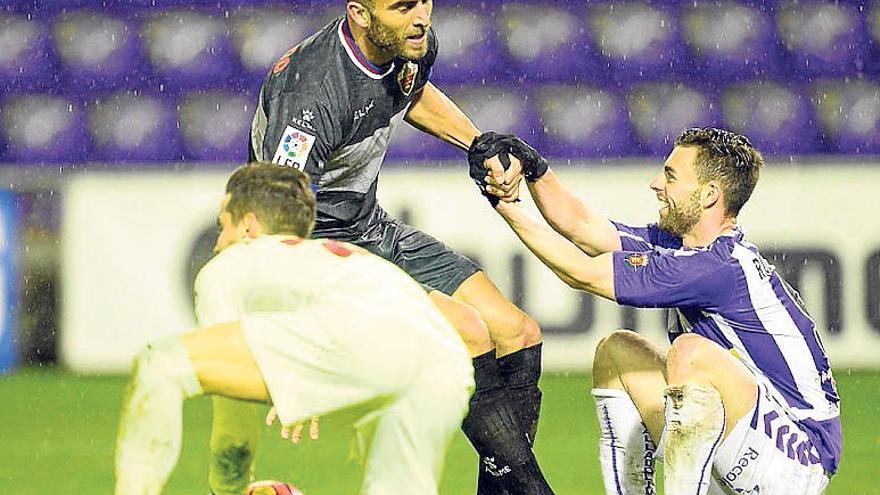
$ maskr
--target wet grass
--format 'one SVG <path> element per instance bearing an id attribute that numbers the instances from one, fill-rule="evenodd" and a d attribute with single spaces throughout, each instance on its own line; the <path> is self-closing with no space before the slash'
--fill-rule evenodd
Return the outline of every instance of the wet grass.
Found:
<path id="1" fill-rule="evenodd" d="M 33 368 L 0 377 L 0 401 L 3 420 L 0 426 L 0 494 L 112 494 L 114 445 L 120 406 L 126 378 L 119 376 L 79 376 L 56 369 Z M 596 455 L 596 421 L 591 400 L 587 393 L 589 375 L 546 375 L 541 382 L 545 396 L 536 448 L 542 466 L 555 491 L 561 495 L 603 493 Z M 279 438 L 277 428 L 265 428 L 258 450 L 257 477 L 288 480 L 310 495 L 357 494 L 360 466 L 350 458 L 350 422 L 357 413 L 351 410 L 322 419 L 319 441 L 294 445 Z M 841 468 L 827 492 L 832 495 L 878 494 L 873 477 L 880 440 L 880 430 L 875 425 L 880 413 L 880 372 L 838 370 L 836 376 L 843 398 L 844 454 Z M 210 400 L 198 397 L 185 405 L 183 451 L 165 494 L 186 495 L 206 493 L 207 450 L 210 421 Z M 460 433 L 449 451 L 441 493 L 453 495 L 474 493 L 476 457 Z"/>

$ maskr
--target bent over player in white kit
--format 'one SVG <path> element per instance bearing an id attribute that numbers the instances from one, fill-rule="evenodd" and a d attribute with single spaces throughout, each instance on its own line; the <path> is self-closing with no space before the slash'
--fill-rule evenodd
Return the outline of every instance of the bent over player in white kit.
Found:
<path id="1" fill-rule="evenodd" d="M 326 240 L 306 240 L 314 225 L 315 204 L 306 175 L 294 168 L 252 163 L 237 170 L 230 177 L 218 220 L 220 231 L 215 249 L 218 254 L 200 271 L 196 284 L 197 312 L 201 329 L 149 345 L 137 356 L 123 412 L 116 454 L 116 495 L 159 494 L 179 456 L 183 400 L 205 394 L 273 404 L 284 426 L 357 404 L 370 404 L 371 411 L 356 424 L 366 467 L 361 494 L 436 494 L 447 446 L 463 419 L 473 387 L 473 372 L 468 353 L 461 339 L 418 284 L 395 265 L 348 244 Z"/>
<path id="2" fill-rule="evenodd" d="M 659 223 L 637 228 L 610 221 L 590 209 L 560 183 L 538 152 L 514 136 L 488 135 L 477 144 L 494 152 L 511 153 L 522 161 L 522 173 L 546 223 L 534 219 L 514 203 L 518 191 L 493 182 L 481 164 L 472 164 L 472 175 L 483 191 L 501 197 L 496 209 L 531 251 L 572 288 L 583 290 L 629 306 L 670 308 L 675 317 L 670 329 L 671 347 L 668 352 L 633 331 L 615 331 L 598 343 L 593 366 L 593 388 L 600 428 L 600 460 L 607 494 L 654 494 L 654 450 L 658 442 L 663 451 L 665 494 L 670 495 L 729 493 L 757 495 L 820 494 L 839 465 L 842 442 L 838 396 L 829 363 L 813 322 L 797 292 L 785 282 L 738 227 L 737 216 L 757 183 L 763 158 L 744 136 L 715 128 L 694 128 L 681 133 L 664 165 L 649 185 L 660 203 Z"/>

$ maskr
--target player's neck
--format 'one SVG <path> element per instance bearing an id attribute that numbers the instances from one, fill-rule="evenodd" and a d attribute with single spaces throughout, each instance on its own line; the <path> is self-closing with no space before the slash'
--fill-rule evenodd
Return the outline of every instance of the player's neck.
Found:
<path id="1" fill-rule="evenodd" d="M 737 225 L 735 218 L 724 217 L 720 219 L 709 219 L 704 217 L 686 234 L 682 238 L 682 242 L 683 246 L 693 248 L 706 246 L 710 244 L 719 237 L 733 231 Z"/>
<path id="2" fill-rule="evenodd" d="M 381 49 L 371 42 L 367 36 L 367 30 L 359 26 L 348 17 L 346 21 L 353 40 L 360 51 L 369 62 L 376 66 L 383 66 L 392 60 L 394 56 Z"/>

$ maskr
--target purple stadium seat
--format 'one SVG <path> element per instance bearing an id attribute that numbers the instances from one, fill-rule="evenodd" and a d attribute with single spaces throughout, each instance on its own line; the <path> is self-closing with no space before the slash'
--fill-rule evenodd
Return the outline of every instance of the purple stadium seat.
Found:
<path id="1" fill-rule="evenodd" d="M 692 58 L 694 73 L 704 73 L 714 82 L 724 82 L 764 75 L 779 63 L 780 55 L 774 34 L 773 20 L 767 11 L 740 3 L 725 0 L 724 2 L 698 3 L 689 4 L 683 7 L 680 21 L 683 38 Z"/>
<path id="2" fill-rule="evenodd" d="M 245 7 L 230 12 L 230 33 L 233 46 L 237 54 L 246 76 L 250 81 L 255 81 L 257 88 L 271 67 L 282 55 L 309 35 L 319 27 L 310 18 L 293 12 L 291 7 L 255 8 Z"/>
<path id="3" fill-rule="evenodd" d="M 45 24 L 26 16 L 0 12 L 0 93 L 15 90 L 44 90 L 53 80 L 53 75 L 56 71 L 51 49 L 51 39 Z"/>
<path id="4" fill-rule="evenodd" d="M 74 10 L 60 13 L 54 20 L 52 26 L 55 49 L 62 63 L 64 71 L 69 77 L 67 84 L 83 88 L 100 89 L 116 88 L 126 84 L 137 84 L 145 74 L 145 64 L 137 37 L 137 31 L 128 24 L 120 17 L 92 10 Z"/>
<path id="5" fill-rule="evenodd" d="M 537 140 L 535 130 L 540 128 L 535 120 L 534 113 L 520 89 L 515 90 L 498 86 L 467 86 L 455 88 L 440 88 L 458 104 L 482 131 L 492 131 L 517 134 L 535 145 Z M 455 159 L 463 157 L 462 151 L 438 139 L 420 132 L 406 124 L 401 124 L 392 140 L 392 147 L 389 151 L 389 159 L 403 159 L 434 158 Z"/>
<path id="6" fill-rule="evenodd" d="M 177 7 L 202 7 L 215 6 L 218 4 L 217 0 L 125 0 L 125 2 L 119 2 L 124 4 L 126 3 L 142 11 L 147 11 L 153 9 L 161 9 Z"/>
<path id="7" fill-rule="evenodd" d="M 635 148 L 632 141 L 632 133 L 626 118 L 625 108 L 620 97 L 612 91 L 583 85 L 569 86 L 546 85 L 536 90 L 535 104 L 544 130 L 544 143 L 540 150 L 549 156 L 572 157 L 599 157 L 629 155 L 634 154 Z"/>
<path id="8" fill-rule="evenodd" d="M 23 163 L 56 162 L 75 162 L 83 160 L 87 155 L 89 140 L 87 139 L 80 103 L 60 97 L 38 94 L 24 94 L 5 98 L 0 105 L 0 122 L 8 145 L 7 158 Z"/>
<path id="9" fill-rule="evenodd" d="M 541 126 L 531 105 L 528 97 L 529 91 L 521 87 L 509 87 L 473 85 L 460 88 L 450 93 L 451 98 L 457 103 L 481 130 L 516 134 L 536 146 L 540 146 L 542 136 L 540 132 Z M 444 145 L 444 149 L 451 147 Z"/>
<path id="10" fill-rule="evenodd" d="M 698 91 L 679 83 L 649 83 L 634 87 L 628 93 L 626 97 L 631 122 L 643 151 L 658 156 L 666 155 L 671 149 L 675 139 L 685 128 L 716 125 L 719 117 L 716 110 L 717 106 L 711 98 Z"/>
<path id="11" fill-rule="evenodd" d="M 598 68 L 597 54 L 588 50 L 583 28 L 583 21 L 572 8 L 560 8 L 551 3 L 536 2 L 528 4 L 513 3 L 502 6 L 498 11 L 495 21 L 500 40 L 505 49 L 510 68 L 519 76 L 526 80 L 540 80 L 544 79 L 572 81 L 585 79 L 585 76 L 592 76 Z"/>
<path id="12" fill-rule="evenodd" d="M 589 37 L 592 43 L 600 52 L 604 63 L 610 69 L 612 77 L 619 82 L 672 79 L 674 75 L 682 72 L 684 68 L 679 60 L 681 45 L 676 20 L 671 13 L 644 2 L 636 1 L 615 2 L 589 3 L 587 10 L 587 28 Z"/>
<path id="13" fill-rule="evenodd" d="M 818 143 L 817 131 L 812 124 L 812 109 L 808 99 L 802 95 L 777 83 L 769 81 L 755 81 L 736 84 L 726 89 L 721 98 L 721 108 L 724 121 L 731 130 L 742 133 L 749 137 L 759 150 L 767 154 L 805 154 L 816 151 Z"/>
<path id="14" fill-rule="evenodd" d="M 142 161 L 179 159 L 181 155 L 175 114 L 168 101 L 164 98 L 122 91 L 105 98 L 98 98 L 89 104 L 89 125 L 95 149 L 94 158 L 98 160 L 117 161 Z"/>
<path id="15" fill-rule="evenodd" d="M 833 81 L 821 81 L 813 86 L 813 101 L 816 106 L 817 119 L 825 137 L 829 143 L 831 152 L 840 153 L 880 153 L 880 87 L 877 83 L 864 80 L 837 80 Z"/>
<path id="16" fill-rule="evenodd" d="M 866 71 L 880 75 L 880 2 L 875 1 L 867 11 L 867 23 L 870 37 L 870 41 L 873 47 L 866 63 Z"/>
<path id="17" fill-rule="evenodd" d="M 230 79 L 237 74 L 239 67 L 227 34 L 227 26 L 224 19 L 209 15 L 210 11 L 176 9 L 155 11 L 151 9 L 144 9 L 145 18 L 142 27 L 142 37 L 149 60 L 153 69 L 165 82 L 170 89 L 219 88 L 228 86 Z"/>
<path id="18" fill-rule="evenodd" d="M 859 70 L 864 64 L 868 47 L 865 23 L 856 6 L 844 3 L 812 1 L 783 4 L 777 12 L 776 19 L 778 32 L 786 50 L 789 63 L 789 72 L 791 76 L 809 77 L 820 75 L 838 75 Z"/>
<path id="19" fill-rule="evenodd" d="M 237 93 L 222 91 L 194 91 L 180 97 L 177 104 L 178 110 L 177 117 L 180 123 L 180 128 L 183 139 L 184 152 L 187 159 L 223 161 L 237 163 L 247 160 L 247 138 L 254 113 L 254 97 Z"/>
<path id="20" fill-rule="evenodd" d="M 495 28 L 491 17 L 487 12 L 450 5 L 436 11 L 433 15 L 433 25 L 439 41 L 440 47 L 437 59 L 432 69 L 432 78 L 436 81 L 446 82 L 477 83 L 482 80 L 493 81 L 509 78 L 505 73 L 507 69 L 505 65 L 504 49 L 495 36 Z"/>

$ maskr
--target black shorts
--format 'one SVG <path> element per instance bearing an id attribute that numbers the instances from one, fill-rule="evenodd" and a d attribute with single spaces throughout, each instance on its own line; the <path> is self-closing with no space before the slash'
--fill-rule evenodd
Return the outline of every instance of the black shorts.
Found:
<path id="1" fill-rule="evenodd" d="M 402 269 L 423 286 L 427 291 L 437 290 L 450 295 L 468 278 L 479 270 L 478 266 L 470 259 L 454 251 L 438 240 L 392 217 L 377 206 L 371 214 L 367 227 L 363 232 L 350 238 L 337 238 L 364 248 L 372 253 L 392 262 Z M 324 237 L 318 232 L 314 237 Z"/>

